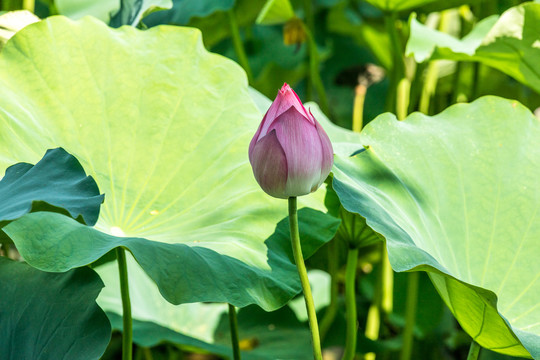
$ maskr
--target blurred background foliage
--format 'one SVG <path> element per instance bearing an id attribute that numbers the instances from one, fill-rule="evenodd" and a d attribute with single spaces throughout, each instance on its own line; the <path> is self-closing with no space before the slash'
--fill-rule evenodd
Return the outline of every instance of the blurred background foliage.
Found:
<path id="1" fill-rule="evenodd" d="M 385 111 L 393 111 L 391 75 L 397 66 L 391 37 L 385 22 L 385 13 L 392 12 L 395 16 L 399 47 L 404 54 L 411 31 L 411 21 L 460 39 L 467 35 L 481 21 L 523 3 L 516 0 L 381 1 L 377 0 L 290 0 L 293 16 L 287 19 L 266 22 L 260 15 L 268 1 L 262 0 L 85 0 L 1 0 L 1 11 L 28 9 L 40 18 L 61 14 L 76 19 L 86 15 L 96 16 L 111 26 L 131 25 L 143 29 L 161 25 L 189 26 L 201 29 L 206 49 L 232 59 L 244 67 L 250 85 L 272 100 L 284 82 L 290 83 L 303 101 L 328 102 L 322 109 L 334 123 L 352 130 L 354 105 L 358 98 L 358 88 L 363 89 L 363 125 Z M 335 294 L 333 301 L 318 309 L 326 359 L 341 358 L 345 334 L 344 294 L 345 268 L 348 246 L 360 247 L 360 255 L 357 272 L 358 348 L 359 353 L 375 353 L 377 359 L 396 359 L 400 357 L 406 309 L 407 273 L 395 273 L 393 306 L 383 313 L 378 339 L 369 339 L 363 332 L 371 306 L 381 298 L 382 255 L 380 238 L 359 219 L 348 220 L 359 224 L 357 229 L 367 228 L 365 235 L 351 234 L 351 229 L 340 228 L 335 239 L 320 250 L 308 262 L 309 267 L 335 276 L 314 294 Z M 438 61 L 415 62 L 412 55 L 403 59 L 404 75 L 410 83 L 410 97 L 405 112 L 421 111 L 433 115 L 457 102 L 468 102 L 487 94 L 516 99 L 533 111 L 540 106 L 540 95 L 530 86 L 485 63 L 450 59 L 439 54 Z M 252 306 L 239 310 L 240 344 L 246 359 L 308 358 L 308 332 L 304 318 L 287 306 L 271 314 Z M 412 359 L 466 359 L 471 339 L 460 327 L 432 285 L 427 275 L 421 271 Z M 226 313 L 222 313 L 214 330 L 215 343 L 208 344 L 151 323 L 135 322 L 135 359 L 220 359 L 229 355 L 229 337 Z M 0 15 L 0 37 L 5 42 L 16 31 L 37 19 L 26 16 L 13 20 Z M 311 61 L 310 40 L 316 45 L 317 59 L 316 68 L 327 98 L 323 99 L 316 87 Z M 116 331 L 103 359 L 118 359 L 121 349 L 121 335 Z M 351 217 L 329 191 L 326 206 L 335 217 Z M 484 360 L 512 359 L 484 349 L 479 357 Z M 121 329 L 121 318 L 110 313 L 113 329 Z M 329 266 L 331 255 L 338 259 L 337 266 Z M 359 237 L 363 238 L 363 243 L 351 243 Z"/>

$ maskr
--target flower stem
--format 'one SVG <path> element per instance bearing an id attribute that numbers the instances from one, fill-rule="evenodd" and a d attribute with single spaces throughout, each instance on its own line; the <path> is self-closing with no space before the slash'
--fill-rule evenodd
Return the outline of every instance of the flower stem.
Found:
<path id="1" fill-rule="evenodd" d="M 467 358 L 467 360 L 476 360 L 478 359 L 481 348 L 480 345 L 473 340 L 471 343 L 471 344 Z"/>
<path id="2" fill-rule="evenodd" d="M 403 333 L 403 343 L 400 356 L 400 360 L 409 360 L 411 357 L 414 340 L 414 329 L 416 317 L 416 312 L 418 295 L 419 277 L 419 272 L 408 273 L 408 280 L 406 298 L 406 314 L 405 325 Z"/>
<path id="3" fill-rule="evenodd" d="M 125 251 L 121 246 L 116 249 L 118 263 L 120 282 L 121 293 L 123 313 L 123 331 L 122 354 L 122 360 L 131 360 L 133 347 L 132 344 L 132 319 L 128 280 L 127 265 Z"/>
<path id="4" fill-rule="evenodd" d="M 289 197 L 288 202 L 289 216 L 290 232 L 293 254 L 299 275 L 304 295 L 311 334 L 314 358 L 316 360 L 322 360 L 322 354 L 317 319 L 313 299 L 301 248 L 299 233 L 297 211 L 297 197 Z"/>
<path id="5" fill-rule="evenodd" d="M 365 331 L 365 337 L 371 340 L 375 341 L 379 338 L 379 334 L 381 321 L 382 295 L 383 290 L 382 289 L 384 285 L 383 282 L 383 271 L 382 260 L 381 264 L 378 268 L 375 287 L 372 302 L 369 308 L 366 322 Z M 376 357 L 375 353 L 371 352 L 365 355 L 364 360 L 374 360 Z M 383 243 L 380 247 L 384 248 Z"/>
<path id="6" fill-rule="evenodd" d="M 243 44 L 240 34 L 238 25 L 235 14 L 232 8 L 227 11 L 227 13 L 230 27 L 233 43 L 238 60 L 240 64 L 246 73 L 249 84 L 253 81 L 251 69 L 249 63 Z"/>
<path id="7" fill-rule="evenodd" d="M 231 339 L 233 351 L 233 360 L 240 360 L 241 358 L 239 344 L 238 329 L 238 325 L 236 312 L 236 308 L 232 305 L 228 303 L 228 310 L 230 330 L 231 335 Z"/>
<path id="8" fill-rule="evenodd" d="M 338 268 L 339 254 L 337 250 L 337 242 L 334 238 L 329 244 L 328 251 L 328 268 L 331 280 L 331 284 L 330 295 L 331 297 L 330 302 L 320 324 L 320 337 L 323 341 L 334 321 L 337 314 L 338 308 L 338 298 L 339 294 L 338 287 Z"/>
<path id="9" fill-rule="evenodd" d="M 346 296 L 346 340 L 345 351 L 342 360 L 353 360 L 356 353 L 357 331 L 357 320 L 356 297 L 356 274 L 358 258 L 358 248 L 348 249 L 348 252 L 346 270 L 345 290 Z"/>

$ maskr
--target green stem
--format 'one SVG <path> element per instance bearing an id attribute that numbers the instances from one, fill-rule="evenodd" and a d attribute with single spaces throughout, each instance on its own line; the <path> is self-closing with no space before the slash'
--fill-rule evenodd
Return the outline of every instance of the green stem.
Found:
<path id="1" fill-rule="evenodd" d="M 3 11 L 8 11 L 12 10 L 12 0 L 5 0 L 0 3 L 0 10 Z"/>
<path id="2" fill-rule="evenodd" d="M 253 82 L 252 74 L 248 59 L 246 54 L 240 34 L 238 25 L 235 14 L 232 8 L 227 11 L 227 13 L 234 47 L 240 64 L 246 72 L 249 84 Z"/>
<path id="3" fill-rule="evenodd" d="M 367 86 L 360 84 L 356 86 L 355 93 L 354 103 L 353 107 L 353 111 L 352 130 L 355 132 L 360 132 L 363 126 L 363 111 L 366 93 L 367 91 Z"/>
<path id="4" fill-rule="evenodd" d="M 148 347 L 142 347 L 142 350 L 145 357 L 145 360 L 154 360 L 153 357 L 151 349 Z"/>
<path id="5" fill-rule="evenodd" d="M 2 247 L 3 251 L 5 257 L 9 258 L 10 256 L 9 257 L 10 244 L 6 242 L 4 243 L 2 243 Z"/>
<path id="6" fill-rule="evenodd" d="M 167 346 L 168 360 L 180 360 L 184 359 L 184 356 L 182 351 L 175 346 L 168 344 Z"/>
<path id="7" fill-rule="evenodd" d="M 314 34 L 315 29 L 314 26 L 314 20 L 311 0 L 303 0 L 302 5 L 304 12 L 304 20 L 306 25 L 309 30 L 309 34 Z M 307 101 L 313 100 L 312 88 L 314 85 L 313 74 L 312 76 L 311 69 L 312 55 L 309 55 L 309 59 L 310 75 L 306 79 L 306 97 Z M 311 48 L 311 44 L 307 45 Z"/>
<path id="8" fill-rule="evenodd" d="M 233 351 L 233 360 L 239 360 L 241 359 L 239 343 L 238 330 L 238 324 L 237 319 L 236 310 L 234 306 L 230 304 L 228 304 L 229 323 L 230 327 L 231 339 Z"/>
<path id="9" fill-rule="evenodd" d="M 453 85 L 452 97 L 452 101 L 453 103 L 462 102 L 466 102 L 466 97 L 465 93 L 461 90 L 461 76 L 463 69 L 464 63 L 460 61 L 459 61 L 457 62 L 456 63 L 456 70 L 454 74 Z"/>
<path id="10" fill-rule="evenodd" d="M 327 98 L 326 94 L 322 80 L 320 76 L 319 67 L 319 58 L 317 46 L 313 35 L 308 26 L 303 23 L 303 27 L 308 39 L 309 57 L 310 78 L 314 86 L 317 91 L 319 98 L 319 104 L 323 112 L 327 115 L 329 115 Z"/>
<path id="11" fill-rule="evenodd" d="M 379 338 L 379 334 L 381 321 L 382 297 L 384 283 L 383 279 L 384 277 L 383 273 L 384 271 L 383 266 L 383 262 L 381 259 L 381 263 L 378 268 L 377 275 L 373 297 L 372 302 L 369 308 L 367 317 L 365 333 L 365 337 L 371 340 L 375 341 Z M 375 360 L 376 354 L 372 352 L 366 354 L 364 358 L 366 360 Z M 383 256 L 384 248 L 384 244 L 381 244 L 381 256 Z"/>
<path id="12" fill-rule="evenodd" d="M 339 293 L 338 284 L 338 270 L 339 254 L 337 250 L 337 242 L 335 238 L 329 243 L 328 252 L 328 269 L 331 280 L 330 296 L 331 296 L 330 302 L 322 319 L 320 325 L 320 336 L 322 340 L 325 338 L 330 328 L 333 323 L 338 311 L 338 297 Z"/>
<path id="13" fill-rule="evenodd" d="M 123 315 L 123 331 L 122 354 L 122 360 L 131 360 L 133 347 L 132 344 L 132 319 L 130 298 L 126 258 L 124 249 L 120 247 L 116 248 L 118 264 L 120 281 Z"/>
<path id="14" fill-rule="evenodd" d="M 467 360 L 476 360 L 478 359 L 481 348 L 480 345 L 473 340 L 471 343 L 471 344 L 467 358 Z"/>
<path id="15" fill-rule="evenodd" d="M 406 314 L 405 325 L 403 333 L 403 343 L 400 356 L 400 360 L 409 360 L 411 357 L 414 340 L 414 328 L 415 324 L 419 281 L 419 272 L 412 272 L 408 274 L 408 281 L 406 299 Z"/>
<path id="16" fill-rule="evenodd" d="M 389 35 L 392 49 L 393 67 L 390 74 L 390 88 L 389 95 L 387 99 L 387 110 L 397 113 L 396 104 L 398 88 L 401 79 L 405 77 L 405 66 L 401 41 L 396 27 L 397 15 L 394 11 L 390 13 L 385 13 L 384 18 L 386 29 Z"/>
<path id="17" fill-rule="evenodd" d="M 436 88 L 438 80 L 438 60 L 434 60 L 429 62 L 428 68 L 426 73 L 426 77 L 422 89 L 419 106 L 419 111 L 425 114 L 429 114 L 429 110 L 430 104 L 431 99 L 435 93 Z"/>
<path id="18" fill-rule="evenodd" d="M 346 280 L 345 284 L 346 300 L 346 340 L 345 351 L 342 360 L 353 360 L 356 353 L 357 331 L 357 320 L 356 297 L 356 274 L 358 258 L 358 248 L 348 250 L 346 270 Z"/>
<path id="19" fill-rule="evenodd" d="M 408 110 L 410 98 L 410 94 L 411 84 L 409 80 L 404 76 L 398 83 L 397 92 L 396 113 L 398 120 L 404 120 L 408 114 Z"/>
<path id="20" fill-rule="evenodd" d="M 473 80 L 471 92 L 471 100 L 478 98 L 479 90 L 479 82 L 480 78 L 481 64 L 478 62 L 474 62 L 473 65 Z"/>
<path id="21" fill-rule="evenodd" d="M 439 60 L 434 60 L 429 62 L 429 63 L 420 100 L 419 110 L 425 114 L 429 114 L 431 100 L 435 94 L 438 81 L 439 73 Z M 440 22 L 438 28 L 440 32 L 447 33 L 450 29 L 452 21 L 452 13 L 449 11 L 442 11 L 440 17 Z"/>
<path id="22" fill-rule="evenodd" d="M 35 10 L 35 0 L 23 0 L 22 3 L 22 9 L 29 11 L 33 13 Z"/>
<path id="23" fill-rule="evenodd" d="M 297 213 L 297 197 L 289 197 L 288 201 L 290 232 L 293 254 L 299 275 L 304 295 L 308 317 L 309 324 L 311 332 L 314 360 L 322 360 L 322 354 L 317 319 L 313 299 L 301 248 L 299 233 Z"/>
<path id="24" fill-rule="evenodd" d="M 303 4 L 305 19 L 306 24 L 312 34 L 315 30 L 314 23 L 314 17 L 312 7 L 312 0 L 303 0 Z"/>
<path id="25" fill-rule="evenodd" d="M 389 261 L 388 255 L 385 244 L 383 244 L 381 253 L 382 259 L 381 267 L 382 273 L 382 283 L 381 302 L 381 306 L 382 312 L 386 315 L 391 313 L 393 309 L 393 295 L 394 273 Z"/>

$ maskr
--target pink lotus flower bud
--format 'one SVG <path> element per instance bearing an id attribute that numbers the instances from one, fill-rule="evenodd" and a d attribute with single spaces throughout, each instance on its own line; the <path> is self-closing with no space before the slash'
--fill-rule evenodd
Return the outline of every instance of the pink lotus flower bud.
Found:
<path id="1" fill-rule="evenodd" d="M 255 178 L 263 190 L 269 195 L 279 198 L 286 198 L 305 195 L 317 190 L 327 177 L 333 165 L 333 151 L 331 143 L 326 133 L 310 112 L 306 110 L 296 93 L 285 83 L 265 115 L 249 146 L 249 158 Z"/>

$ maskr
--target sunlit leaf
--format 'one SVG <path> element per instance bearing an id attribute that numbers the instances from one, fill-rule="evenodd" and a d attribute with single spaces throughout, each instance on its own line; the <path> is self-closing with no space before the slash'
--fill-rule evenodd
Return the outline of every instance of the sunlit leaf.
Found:
<path id="1" fill-rule="evenodd" d="M 540 290 L 540 262 L 536 261 L 540 248 L 540 216 L 537 211 L 540 200 L 540 149 L 538 145 L 540 122 L 524 107 L 516 102 L 494 97 L 484 97 L 470 104 L 455 105 L 432 118 L 416 112 L 400 123 L 390 114 L 381 115 L 363 130 L 361 142 L 368 149 L 352 158 L 336 157 L 333 185 L 345 208 L 363 215 L 371 227 L 385 237 L 392 266 L 396 271 L 427 270 L 435 286 L 465 331 L 485 348 L 515 356 L 540 356 L 540 308 L 537 303 Z"/>
<path id="2" fill-rule="evenodd" d="M 474 27 L 472 31 L 461 39 L 458 39 L 449 34 L 433 29 L 419 22 L 414 14 L 410 18 L 411 37 L 410 35 L 406 48 L 406 56 L 413 55 L 415 60 L 420 63 L 428 59 L 433 55 L 434 51 L 441 52 L 460 53 L 468 55 L 473 55 L 478 47 L 482 44 L 483 39 L 498 20 L 498 15 L 491 16 L 482 20 Z"/>
<path id="3" fill-rule="evenodd" d="M 0 15 L 0 50 L 7 41 L 18 31 L 30 24 L 31 24 L 41 20 L 32 13 L 23 9 L 18 11 L 11 11 Z"/>

